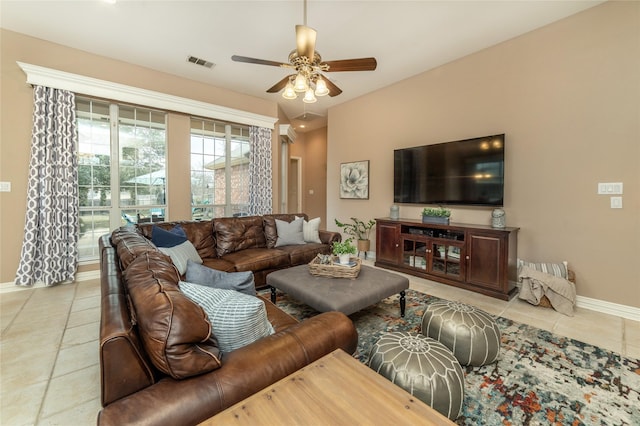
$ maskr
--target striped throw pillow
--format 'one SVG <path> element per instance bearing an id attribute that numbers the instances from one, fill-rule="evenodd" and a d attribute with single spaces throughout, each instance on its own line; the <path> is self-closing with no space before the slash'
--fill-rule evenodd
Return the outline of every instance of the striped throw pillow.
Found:
<path id="1" fill-rule="evenodd" d="M 522 267 L 525 266 L 535 270 L 566 279 L 568 279 L 568 262 L 564 261 L 560 263 L 540 263 L 528 262 L 521 259 L 517 260 L 519 276 Z"/>
<path id="2" fill-rule="evenodd" d="M 212 333 L 217 338 L 220 349 L 224 354 L 247 345 L 263 337 L 273 334 L 274 330 L 268 319 L 264 302 L 256 297 L 247 295 L 234 290 L 218 289 L 191 283 L 180 281 L 179 286 L 184 294 L 204 309 L 212 326 Z"/>

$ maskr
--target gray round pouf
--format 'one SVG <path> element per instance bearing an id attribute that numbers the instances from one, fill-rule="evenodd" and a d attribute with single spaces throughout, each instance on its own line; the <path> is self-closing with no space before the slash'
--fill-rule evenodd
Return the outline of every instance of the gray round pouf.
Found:
<path id="1" fill-rule="evenodd" d="M 368 366 L 395 384 L 401 387 L 442 414 L 453 420 L 457 418 L 461 412 L 464 398 L 464 377 L 462 369 L 459 363 L 447 347 L 435 340 L 416 333 L 402 332 L 386 333 L 376 342 L 370 352 Z"/>
<path id="2" fill-rule="evenodd" d="M 443 300 L 431 303 L 425 310 L 422 321 L 422 334 L 438 340 L 451 350 L 460 363 L 464 365 L 480 366 L 491 363 L 497 360 L 500 350 L 501 332 L 493 317 L 480 309 L 462 303 Z"/>

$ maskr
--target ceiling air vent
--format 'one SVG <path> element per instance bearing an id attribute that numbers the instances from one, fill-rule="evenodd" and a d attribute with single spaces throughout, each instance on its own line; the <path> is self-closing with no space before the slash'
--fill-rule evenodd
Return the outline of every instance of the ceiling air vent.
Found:
<path id="1" fill-rule="evenodd" d="M 193 56 L 188 56 L 187 61 L 191 63 L 205 67 L 211 69 L 215 64 L 212 62 Z"/>

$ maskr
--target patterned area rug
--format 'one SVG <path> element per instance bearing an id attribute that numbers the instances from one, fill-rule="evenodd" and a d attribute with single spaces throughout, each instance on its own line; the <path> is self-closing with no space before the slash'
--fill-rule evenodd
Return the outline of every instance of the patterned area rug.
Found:
<path id="1" fill-rule="evenodd" d="M 504 318 L 496 317 L 502 336 L 501 350 L 498 362 L 481 367 L 465 367 L 465 394 L 463 414 L 455 421 L 461 425 L 640 425 L 640 360 L 628 358 L 601 348 L 561 336 Z M 369 349 L 382 333 L 401 330 L 419 332 L 424 307 L 438 298 L 408 289 L 405 319 L 400 317 L 397 295 L 350 316 L 359 332 L 358 356 L 361 362 L 366 363 Z M 278 292 L 277 305 L 293 316 L 301 320 L 318 314 L 315 310 Z"/>

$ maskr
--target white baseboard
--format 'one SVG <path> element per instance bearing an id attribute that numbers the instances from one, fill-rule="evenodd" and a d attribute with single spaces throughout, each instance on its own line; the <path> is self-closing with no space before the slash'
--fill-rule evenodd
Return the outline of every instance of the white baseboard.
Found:
<path id="1" fill-rule="evenodd" d="M 577 296 L 576 301 L 577 308 L 578 307 L 617 316 L 636 321 L 640 321 L 640 308 L 629 306 L 581 296 Z"/>
<path id="2" fill-rule="evenodd" d="M 0 294 L 8 293 L 12 292 L 19 291 L 29 290 L 37 288 L 44 288 L 45 286 L 43 282 L 38 282 L 31 286 L 21 286 L 15 285 L 15 282 L 7 282 L 3 283 L 0 283 Z M 101 271 L 97 270 L 90 271 L 80 272 L 76 274 L 74 282 L 80 282 L 100 278 L 100 272 Z"/>

